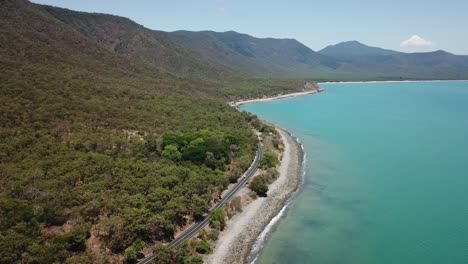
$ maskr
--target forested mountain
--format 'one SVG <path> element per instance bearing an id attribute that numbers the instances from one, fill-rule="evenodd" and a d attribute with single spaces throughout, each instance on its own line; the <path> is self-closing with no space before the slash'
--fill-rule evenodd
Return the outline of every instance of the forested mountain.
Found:
<path id="1" fill-rule="evenodd" d="M 170 240 L 178 229 L 204 214 L 219 194 L 249 166 L 255 153 L 256 138 L 247 122 L 252 118 L 227 105 L 223 99 L 281 92 L 286 87 L 267 81 L 250 79 L 220 65 L 215 65 L 193 56 L 193 52 L 161 38 L 157 34 L 126 19 L 105 15 L 90 14 L 37 5 L 24 0 L 5 0 L 0 3 L 0 263 L 93 263 L 124 262 L 124 256 L 131 260 L 147 245 Z M 181 249 L 176 256 L 186 263 L 199 263 L 200 258 L 192 255 L 190 249 Z M 295 90 L 299 87 L 289 85 L 287 89 Z"/>
<path id="2" fill-rule="evenodd" d="M 39 6 L 43 11 L 62 23 L 66 24 L 70 30 L 75 30 L 80 33 L 82 37 L 86 37 L 97 45 L 112 53 L 120 55 L 133 60 L 136 59 L 149 65 L 157 67 L 179 77 L 188 77 L 192 79 L 205 79 L 219 81 L 232 78 L 236 75 L 232 70 L 199 58 L 190 50 L 174 44 L 161 32 L 150 30 L 126 18 L 110 15 L 78 12 L 65 9 L 47 6 Z"/>
<path id="3" fill-rule="evenodd" d="M 376 80 L 421 79 L 468 79 L 468 61 L 467 56 L 458 56 L 441 50 L 432 52 L 410 53 L 399 52 L 366 46 L 362 44 L 353 42 L 345 42 L 331 47 L 329 47 L 319 52 L 334 57 L 340 65 L 336 70 L 336 77 L 343 75 L 350 79 L 363 80 Z"/>
<path id="4" fill-rule="evenodd" d="M 239 71 L 271 78 L 303 78 L 317 80 L 344 80 L 371 80 L 430 79 L 468 79 L 467 56 L 458 56 L 442 51 L 419 53 L 404 53 L 365 45 L 356 41 L 350 41 L 327 47 L 319 52 L 315 52 L 306 46 L 293 39 L 276 39 L 268 38 L 262 39 L 231 31 L 222 33 L 209 31 L 194 32 L 186 31 L 177 31 L 166 34 L 169 39 L 197 53 L 203 58 L 214 63 L 221 64 Z"/>
<path id="5" fill-rule="evenodd" d="M 326 56 L 336 57 L 350 57 L 371 56 L 381 56 L 398 54 L 399 52 L 391 50 L 384 49 L 376 47 L 371 47 L 361 43 L 357 41 L 350 41 L 346 42 L 343 42 L 335 45 L 331 45 L 317 52 Z"/>
<path id="6" fill-rule="evenodd" d="M 167 33 L 168 38 L 179 44 L 184 46 L 196 52 L 206 59 L 213 62 L 244 72 L 269 77 L 298 77 L 310 76 L 313 71 L 321 71 L 333 69 L 337 66 L 336 62 L 332 59 L 317 53 L 301 43 L 294 39 L 257 38 L 232 31 L 226 32 L 203 31 L 199 32 L 181 31 Z"/>

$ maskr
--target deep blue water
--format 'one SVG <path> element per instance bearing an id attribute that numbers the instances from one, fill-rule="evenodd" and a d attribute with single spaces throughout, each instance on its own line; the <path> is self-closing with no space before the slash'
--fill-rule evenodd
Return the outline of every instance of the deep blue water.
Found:
<path id="1" fill-rule="evenodd" d="M 256 263 L 377 264 L 435 263 L 468 264 L 468 82 L 403 82 L 397 83 L 321 84 L 329 90 L 323 93 L 269 102 L 243 105 L 242 109 L 252 112 L 264 119 L 288 129 L 303 142 L 307 155 L 307 165 L 304 185 L 289 207 L 285 216 L 271 233 Z"/>

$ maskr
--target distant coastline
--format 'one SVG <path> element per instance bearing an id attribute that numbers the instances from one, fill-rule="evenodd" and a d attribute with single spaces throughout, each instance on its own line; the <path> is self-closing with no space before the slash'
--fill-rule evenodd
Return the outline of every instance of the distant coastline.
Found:
<path id="1" fill-rule="evenodd" d="M 318 82 L 319 86 L 321 84 L 352 84 L 371 83 L 407 83 L 426 82 L 459 82 L 468 81 L 468 80 L 393 80 L 391 81 L 336 81 L 322 82 Z"/>
<path id="2" fill-rule="evenodd" d="M 230 102 L 228 103 L 232 106 L 237 107 L 244 104 L 252 103 L 265 102 L 270 101 L 283 99 L 287 98 L 300 96 L 319 93 L 325 91 L 326 89 L 319 88 L 318 90 L 315 90 L 300 92 L 285 94 L 269 97 L 254 99 L 243 100 L 239 101 Z"/>

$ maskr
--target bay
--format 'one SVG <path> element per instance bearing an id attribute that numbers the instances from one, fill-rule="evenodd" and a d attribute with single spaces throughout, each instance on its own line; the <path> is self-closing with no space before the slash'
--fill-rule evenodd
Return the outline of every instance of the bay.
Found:
<path id="1" fill-rule="evenodd" d="M 307 156 L 307 164 L 304 184 L 289 206 L 285 215 L 269 235 L 256 263 L 314 263 L 318 264 L 339 263 L 359 264 L 422 263 L 468 264 L 468 81 L 442 82 L 349 83 L 337 84 L 320 84 L 327 92 L 282 100 L 242 105 L 241 109 L 249 111 L 270 122 L 285 128 L 302 140 Z"/>

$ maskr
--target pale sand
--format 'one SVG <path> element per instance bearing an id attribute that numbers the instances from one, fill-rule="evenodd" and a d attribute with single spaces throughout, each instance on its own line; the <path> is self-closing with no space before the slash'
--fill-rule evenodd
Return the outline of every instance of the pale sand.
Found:
<path id="1" fill-rule="evenodd" d="M 204 258 L 205 263 L 219 264 L 220 263 L 245 263 L 257 238 L 272 219 L 281 211 L 288 199 L 297 189 L 301 181 L 301 170 L 303 155 L 301 145 L 284 130 L 278 129 L 285 146 L 279 169 L 280 174 L 277 180 L 269 186 L 268 197 L 258 198 L 243 208 L 242 212 L 236 215 L 229 220 L 225 229 L 221 234 L 215 245 L 214 253 Z"/>
<path id="2" fill-rule="evenodd" d="M 292 97 L 300 96 L 310 94 L 314 94 L 318 92 L 320 92 L 323 90 L 317 91 L 318 90 L 314 90 L 310 91 L 300 92 L 287 94 L 264 98 L 247 100 L 234 102 L 232 102 L 228 103 L 232 106 L 239 106 L 243 104 L 259 102 L 263 102 L 270 101 L 287 98 Z"/>

